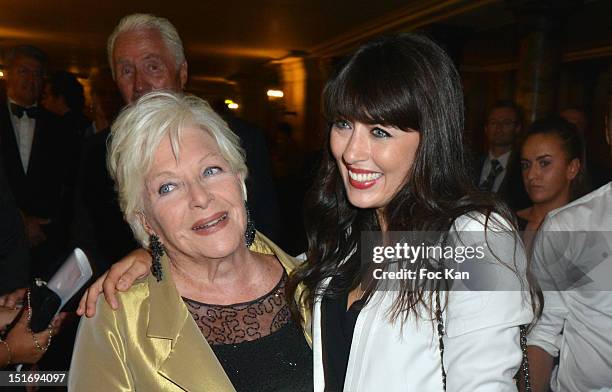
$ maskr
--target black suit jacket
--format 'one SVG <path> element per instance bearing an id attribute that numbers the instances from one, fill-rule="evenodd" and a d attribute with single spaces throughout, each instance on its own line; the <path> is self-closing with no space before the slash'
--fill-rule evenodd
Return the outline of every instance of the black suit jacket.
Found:
<path id="1" fill-rule="evenodd" d="M 69 177 L 76 153 L 71 150 L 67 134 L 61 127 L 58 117 L 41 108 L 37 117 L 27 172 L 23 169 L 16 139 L 6 101 L 0 101 L 0 152 L 9 186 L 19 209 L 26 214 L 37 217 L 51 219 L 51 223 L 42 227 L 48 239 L 41 245 L 33 249 L 33 272 L 42 277 L 51 271 L 54 265 L 65 250 L 69 224 L 63 206 L 73 197 L 69 185 L 72 181 Z"/>
<path id="2" fill-rule="evenodd" d="M 270 159 L 263 133 L 260 129 L 240 119 L 229 115 L 224 116 L 231 130 L 240 138 L 242 147 L 246 153 L 246 163 L 249 171 L 246 183 L 248 194 L 248 205 L 255 225 L 258 230 L 277 243 L 281 240 L 280 213 L 277 195 L 271 173 Z"/>
<path id="3" fill-rule="evenodd" d="M 114 263 L 131 251 L 139 247 L 139 245 L 134 238 L 129 225 L 123 218 L 113 180 L 111 179 L 106 167 L 107 149 L 107 140 L 111 129 L 106 129 L 89 137 L 85 141 L 81 158 L 75 196 L 75 215 L 72 240 L 74 244 L 86 250 L 95 268 L 94 274 L 100 274 L 104 272 Z"/>
<path id="4" fill-rule="evenodd" d="M 29 283 L 30 263 L 29 248 L 28 250 L 23 224 L 7 183 L 1 160 L 0 162 L 0 295 L 6 294 L 20 287 L 24 287 Z"/>
<path id="5" fill-rule="evenodd" d="M 27 173 L 24 171 L 8 108 L 6 102 L 0 102 L 0 150 L 9 185 L 13 193 L 18 207 L 28 214 L 35 216 L 54 219 L 58 217 L 61 197 L 64 191 L 67 169 L 67 163 L 71 157 L 67 156 L 66 142 L 65 135 L 60 128 L 59 119 L 51 113 L 41 109 L 39 119 L 37 117 Z"/>
<path id="6" fill-rule="evenodd" d="M 516 211 L 530 206 L 531 202 L 526 192 L 523 184 L 519 158 L 516 154 L 511 153 L 503 180 L 496 194 L 511 207 L 510 208 Z M 488 156 L 488 152 L 477 156 L 473 165 L 474 170 L 472 175 L 475 186 L 479 188 L 482 171 L 485 163 Z"/>

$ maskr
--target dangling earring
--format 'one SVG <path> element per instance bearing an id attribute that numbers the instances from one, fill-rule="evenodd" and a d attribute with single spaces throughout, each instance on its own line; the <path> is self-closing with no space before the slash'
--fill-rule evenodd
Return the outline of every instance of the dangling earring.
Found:
<path id="1" fill-rule="evenodd" d="M 149 237 L 149 249 L 152 259 L 151 272 L 158 282 L 162 280 L 163 274 L 161 263 L 160 261 L 162 256 L 164 255 L 164 249 L 163 244 L 159 241 L 159 237 L 152 233 Z"/>
<path id="2" fill-rule="evenodd" d="M 253 244 L 255 237 L 255 226 L 251 217 L 251 216 L 246 200 L 245 202 L 245 207 L 247 219 L 247 223 L 245 233 L 245 241 L 247 248 L 251 246 Z"/>

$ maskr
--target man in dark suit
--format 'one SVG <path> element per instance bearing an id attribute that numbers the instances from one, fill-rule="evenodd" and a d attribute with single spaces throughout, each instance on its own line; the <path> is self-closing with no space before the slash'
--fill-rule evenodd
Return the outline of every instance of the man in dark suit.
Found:
<path id="1" fill-rule="evenodd" d="M 51 266 L 62 251 L 66 236 L 67 223 L 61 215 L 62 198 L 67 196 L 65 188 L 68 158 L 58 119 L 52 114 L 38 106 L 46 60 L 45 54 L 36 47 L 21 45 L 10 50 L 6 59 L 6 78 L 7 100 L 0 103 L 0 150 L 9 186 L 22 216 L 33 257 L 33 273 L 43 276 L 50 271 Z"/>
<path id="2" fill-rule="evenodd" d="M 475 165 L 474 182 L 481 190 L 496 193 L 514 210 L 525 207 L 530 204 L 522 182 L 518 153 L 514 148 L 517 138 L 522 130 L 521 112 L 519 107 L 510 101 L 499 101 L 490 109 L 485 125 L 485 134 L 488 146 L 488 151 L 476 160 Z"/>

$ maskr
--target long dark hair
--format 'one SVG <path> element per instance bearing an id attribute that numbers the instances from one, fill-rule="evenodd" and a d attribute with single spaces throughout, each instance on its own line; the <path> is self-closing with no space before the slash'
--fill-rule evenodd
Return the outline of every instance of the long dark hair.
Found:
<path id="1" fill-rule="evenodd" d="M 323 295 L 319 285 L 325 278 L 335 277 L 334 284 L 325 290 L 325 295 L 338 295 L 349 291 L 358 285 L 360 277 L 360 263 L 359 252 L 361 232 L 380 230 L 375 209 L 358 209 L 349 203 L 339 171 L 329 147 L 329 131 L 333 122 L 340 120 L 350 120 L 371 124 L 392 125 L 405 131 L 416 130 L 420 135 L 420 142 L 406 182 L 384 209 L 385 222 L 389 231 L 448 231 L 457 217 L 473 211 L 481 212 L 487 221 L 494 211 L 510 223 L 513 217 L 507 207 L 492 197 L 475 189 L 469 177 L 463 145 L 464 107 L 459 75 L 451 60 L 439 46 L 425 36 L 417 34 L 399 34 L 378 39 L 362 46 L 346 61 L 328 81 L 323 92 L 323 114 L 329 124 L 323 157 L 315 183 L 307 195 L 305 205 L 305 223 L 309 246 L 306 261 L 293 273 L 287 286 L 289 296 L 293 295 L 298 285 L 303 284 L 306 289 L 301 299 L 301 305 L 312 306 L 316 297 Z M 393 318 L 404 317 L 420 303 L 431 309 L 432 291 L 414 290 L 414 284 L 402 284 L 393 308 Z"/>
<path id="2" fill-rule="evenodd" d="M 529 126 L 526 132 L 521 139 L 519 152 L 530 137 L 537 134 L 550 135 L 556 136 L 561 142 L 564 151 L 567 157 L 568 163 L 575 159 L 579 160 L 580 166 L 579 171 L 570 184 L 570 202 L 586 194 L 589 188 L 588 180 L 586 174 L 585 144 L 583 136 L 576 126 L 559 116 L 552 116 L 537 120 Z"/>

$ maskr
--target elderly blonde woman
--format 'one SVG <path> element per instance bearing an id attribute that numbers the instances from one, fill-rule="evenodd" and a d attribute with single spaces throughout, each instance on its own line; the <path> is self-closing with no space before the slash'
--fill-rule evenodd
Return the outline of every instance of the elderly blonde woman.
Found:
<path id="1" fill-rule="evenodd" d="M 138 241 L 150 250 L 153 260 L 152 273 L 119 296 L 120 308 L 114 312 L 103 299 L 98 302 L 95 318 L 82 319 L 72 362 L 69 391 L 115 391 L 119 390 L 166 391 L 264 391 L 312 391 L 312 354 L 302 328 L 291 320 L 284 291 L 287 275 L 297 263 L 263 235 L 255 232 L 246 204 L 245 180 L 247 171 L 237 138 L 202 99 L 163 92 L 153 92 L 142 97 L 119 116 L 112 129 L 108 166 L 116 185 L 122 210 Z"/>

